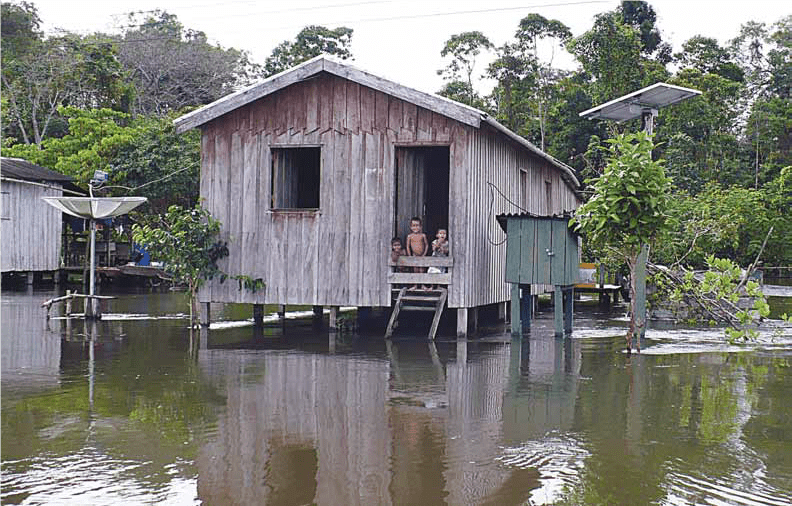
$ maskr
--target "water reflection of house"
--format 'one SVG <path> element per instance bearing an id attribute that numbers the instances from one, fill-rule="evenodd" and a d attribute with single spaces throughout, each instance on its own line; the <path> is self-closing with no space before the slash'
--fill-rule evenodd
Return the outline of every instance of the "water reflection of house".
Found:
<path id="1" fill-rule="evenodd" d="M 39 299 L 25 294 L 11 292 L 3 290 L 0 318 L 0 334 L 2 341 L 0 354 L 3 388 L 24 389 L 44 388 L 58 385 L 61 361 L 61 340 L 58 332 L 51 331 L 48 327 L 48 322 L 43 316 Z"/>
<path id="2" fill-rule="evenodd" d="M 539 486 L 537 469 L 502 465 L 499 461 L 505 432 L 512 431 L 506 420 L 514 409 L 547 410 L 547 398 L 515 400 L 511 385 L 519 381 L 520 369 L 512 367 L 512 348 L 506 343 L 475 344 L 475 359 L 468 359 L 467 341 L 461 340 L 454 349 L 439 353 L 432 343 L 419 346 L 392 344 L 389 361 L 357 356 L 309 354 L 290 351 L 241 352 L 230 350 L 203 350 L 199 356 L 200 368 L 226 400 L 212 437 L 202 447 L 197 458 L 199 497 L 208 504 L 275 504 L 286 495 L 306 503 L 329 504 L 388 504 L 392 503 L 477 504 L 525 500 L 531 490 Z M 536 375 L 557 362 L 555 347 L 532 349 L 531 360 L 537 360 Z M 558 416 L 538 419 L 527 431 L 532 434 L 557 428 Z M 572 406 L 558 407 L 563 413 L 574 408 L 574 398 L 563 397 Z M 567 361 L 573 369 L 580 360 L 571 356 Z"/>

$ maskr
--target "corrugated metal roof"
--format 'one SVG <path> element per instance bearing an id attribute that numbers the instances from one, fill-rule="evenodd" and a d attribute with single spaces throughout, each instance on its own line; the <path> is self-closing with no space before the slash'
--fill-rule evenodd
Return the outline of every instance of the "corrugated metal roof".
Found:
<path id="1" fill-rule="evenodd" d="M 72 181 L 74 178 L 40 166 L 25 160 L 14 158 L 0 157 L 0 173 L 2 176 L 20 179 L 28 181 L 56 181 L 61 182 Z"/>
<path id="2" fill-rule="evenodd" d="M 527 217 L 541 219 L 570 219 L 573 215 L 570 213 L 565 213 L 549 215 L 541 215 L 528 212 L 523 212 L 521 213 L 509 213 L 496 215 L 496 220 L 504 232 L 507 232 L 507 219 L 513 217 Z"/>

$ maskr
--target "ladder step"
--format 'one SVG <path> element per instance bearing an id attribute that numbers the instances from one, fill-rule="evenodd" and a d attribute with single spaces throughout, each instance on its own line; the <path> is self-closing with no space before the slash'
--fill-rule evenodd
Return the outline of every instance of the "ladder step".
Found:
<path id="1" fill-rule="evenodd" d="M 402 305 L 401 308 L 402 311 L 408 310 L 419 311 L 429 311 L 433 312 L 437 311 L 435 306 L 418 306 Z"/>
<path id="2" fill-rule="evenodd" d="M 410 301 L 433 302 L 437 302 L 442 297 L 439 295 L 435 296 L 419 295 L 405 295 L 401 297 L 401 301 Z"/>

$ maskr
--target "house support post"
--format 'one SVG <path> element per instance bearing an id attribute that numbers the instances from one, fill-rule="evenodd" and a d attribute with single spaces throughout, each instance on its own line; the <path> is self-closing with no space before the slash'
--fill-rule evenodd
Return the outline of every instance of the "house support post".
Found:
<path id="1" fill-rule="evenodd" d="M 521 319 L 520 288 L 518 283 L 511 283 L 511 302 L 510 300 L 511 307 L 510 314 L 511 312 L 511 331 L 512 335 L 522 335 Z"/>
<path id="2" fill-rule="evenodd" d="M 521 291 L 521 302 L 520 306 L 521 312 L 522 327 L 523 331 L 530 331 L 532 315 L 533 314 L 531 288 L 531 284 L 520 285 Z"/>
<path id="3" fill-rule="evenodd" d="M 478 329 L 479 311 L 478 307 L 471 308 L 469 313 L 470 325 L 474 334 Z"/>
<path id="4" fill-rule="evenodd" d="M 555 337 L 563 337 L 563 294 L 562 287 L 556 284 L 554 287 L 553 299 L 554 313 L 554 319 Z"/>
<path id="5" fill-rule="evenodd" d="M 338 318 L 339 306 L 331 306 L 329 316 L 329 331 L 337 331 L 339 327 L 338 326 Z"/>
<path id="6" fill-rule="evenodd" d="M 278 316 L 280 320 L 284 320 L 285 319 L 286 309 L 286 305 L 284 304 L 278 306 Z"/>
<path id="7" fill-rule="evenodd" d="M 573 318 L 574 298 L 574 287 L 567 287 L 564 291 L 564 333 L 572 333 Z"/>
<path id="8" fill-rule="evenodd" d="M 467 337 L 468 329 L 468 308 L 463 308 L 461 307 L 457 309 L 457 337 Z"/>
<path id="9" fill-rule="evenodd" d="M 260 304 L 253 304 L 253 318 L 255 327 L 262 327 L 263 325 L 264 309 L 264 305 Z"/>
<path id="10" fill-rule="evenodd" d="M 531 285 L 523 285 L 515 283 L 512 286 L 511 309 L 511 330 L 512 335 L 521 335 L 525 332 L 530 331 L 532 312 L 532 306 Z"/>
<path id="11" fill-rule="evenodd" d="M 204 303 L 199 303 L 199 322 L 202 327 L 208 327 L 210 323 L 210 305 L 209 301 Z"/>
<path id="12" fill-rule="evenodd" d="M 501 302 L 503 303 L 498 303 L 497 307 L 498 311 L 498 321 L 504 321 L 506 320 L 507 308 L 507 303 L 505 302 Z"/>
<path id="13" fill-rule="evenodd" d="M 27 271 L 26 274 L 26 283 L 29 287 L 30 286 L 34 284 L 34 280 L 35 274 L 33 271 Z"/>

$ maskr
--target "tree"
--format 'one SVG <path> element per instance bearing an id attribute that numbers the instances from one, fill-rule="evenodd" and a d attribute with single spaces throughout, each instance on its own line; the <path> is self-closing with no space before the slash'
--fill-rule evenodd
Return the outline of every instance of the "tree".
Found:
<path id="1" fill-rule="evenodd" d="M 674 55 L 674 60 L 682 69 L 691 68 L 699 71 L 704 74 L 709 73 L 716 74 L 731 81 L 744 82 L 744 73 L 734 60 L 730 50 L 720 46 L 716 39 L 697 35 L 687 40 L 682 46 L 682 51 Z"/>
<path id="2" fill-rule="evenodd" d="M 172 275 L 176 282 L 187 284 L 190 300 L 190 325 L 193 326 L 198 291 L 207 281 L 217 276 L 222 276 L 222 272 L 217 263 L 222 258 L 228 255 L 227 244 L 218 239 L 221 224 L 197 203 L 194 208 L 183 208 L 179 206 L 171 206 L 166 214 L 160 218 L 160 222 L 155 224 L 133 225 L 133 237 L 135 242 L 144 246 L 152 256 L 162 260 L 166 271 Z"/>
<path id="3" fill-rule="evenodd" d="M 474 90 L 472 78 L 477 58 L 483 50 L 491 50 L 495 47 L 490 40 L 480 31 L 472 31 L 453 35 L 446 41 L 441 53 L 442 58 L 451 56 L 451 61 L 445 68 L 438 71 L 447 81 L 460 81 L 466 84 L 469 95 L 463 103 L 473 106 L 478 97 Z"/>
<path id="4" fill-rule="evenodd" d="M 74 177 L 78 184 L 87 184 L 95 170 L 109 171 L 110 182 L 103 189 L 114 194 L 144 196 L 149 199 L 148 209 L 154 213 L 164 213 L 173 204 L 191 208 L 198 201 L 200 168 L 200 131 L 196 130 L 182 134 L 176 134 L 170 117 L 132 117 L 128 114 L 108 109 L 94 109 L 60 108 L 59 115 L 68 120 L 68 132 L 62 137 L 45 139 L 40 147 L 33 145 L 17 144 L 3 150 L 5 155 L 26 159 Z"/>
<path id="5" fill-rule="evenodd" d="M 662 61 L 652 61 L 643 56 L 644 47 L 640 32 L 635 27 L 625 24 L 619 12 L 610 12 L 597 15 L 592 29 L 578 37 L 570 39 L 566 46 L 582 65 L 583 69 L 592 80 L 590 93 L 595 104 L 605 102 L 659 81 L 663 81 L 668 75 Z"/>
<path id="6" fill-rule="evenodd" d="M 516 34 L 517 46 L 521 51 L 524 60 L 528 62 L 527 66 L 532 72 L 537 86 L 533 87 L 540 133 L 540 149 L 545 150 L 545 127 L 547 111 L 547 103 L 551 92 L 550 88 L 553 81 L 551 77 L 552 71 L 552 60 L 547 64 L 542 64 L 539 59 L 538 48 L 539 42 L 544 39 L 555 39 L 559 44 L 563 44 L 572 37 L 572 33 L 567 26 L 557 20 L 549 20 L 538 14 L 530 14 L 521 20 Z"/>
<path id="7" fill-rule="evenodd" d="M 333 55 L 343 60 L 353 58 L 350 48 L 353 31 L 351 28 L 343 27 L 332 29 L 317 25 L 311 25 L 305 27 L 299 32 L 294 41 L 283 41 L 274 49 L 264 64 L 264 75 L 268 77 L 284 71 L 321 54 Z"/>
<path id="8" fill-rule="evenodd" d="M 159 9 L 141 19 L 138 13 L 129 14 L 130 26 L 117 41 L 120 61 L 137 90 L 132 112 L 136 114 L 154 114 L 161 115 L 190 106 L 204 105 L 220 98 L 249 83 L 261 75 L 258 67 L 251 63 L 245 51 L 210 44 L 203 32 L 184 28 L 175 16 Z"/>
<path id="9" fill-rule="evenodd" d="M 653 142 L 651 136 L 643 132 L 620 135 L 607 141 L 610 145 L 608 164 L 601 176 L 588 180 L 594 195 L 576 211 L 572 226 L 584 234 L 587 240 L 598 247 L 617 252 L 626 262 L 630 272 L 630 300 L 631 318 L 626 338 L 627 350 L 631 351 L 633 335 L 640 335 L 645 323 L 638 318 L 639 310 L 636 306 L 636 270 L 639 256 L 644 245 L 650 244 L 668 230 L 668 213 L 671 182 L 665 174 L 662 162 L 652 159 Z"/>
<path id="10" fill-rule="evenodd" d="M 3 62 L 2 77 L 2 89 L 8 105 L 7 118 L 10 125 L 4 125 L 6 131 L 22 143 L 39 145 L 50 134 L 54 124 L 58 124 L 61 129 L 65 124 L 57 113 L 59 106 L 70 105 L 80 107 L 100 107 L 119 108 L 126 91 L 122 81 L 121 67 L 110 44 L 92 38 L 68 34 L 32 42 L 25 52 Z M 14 130 L 8 129 L 13 124 Z"/>

